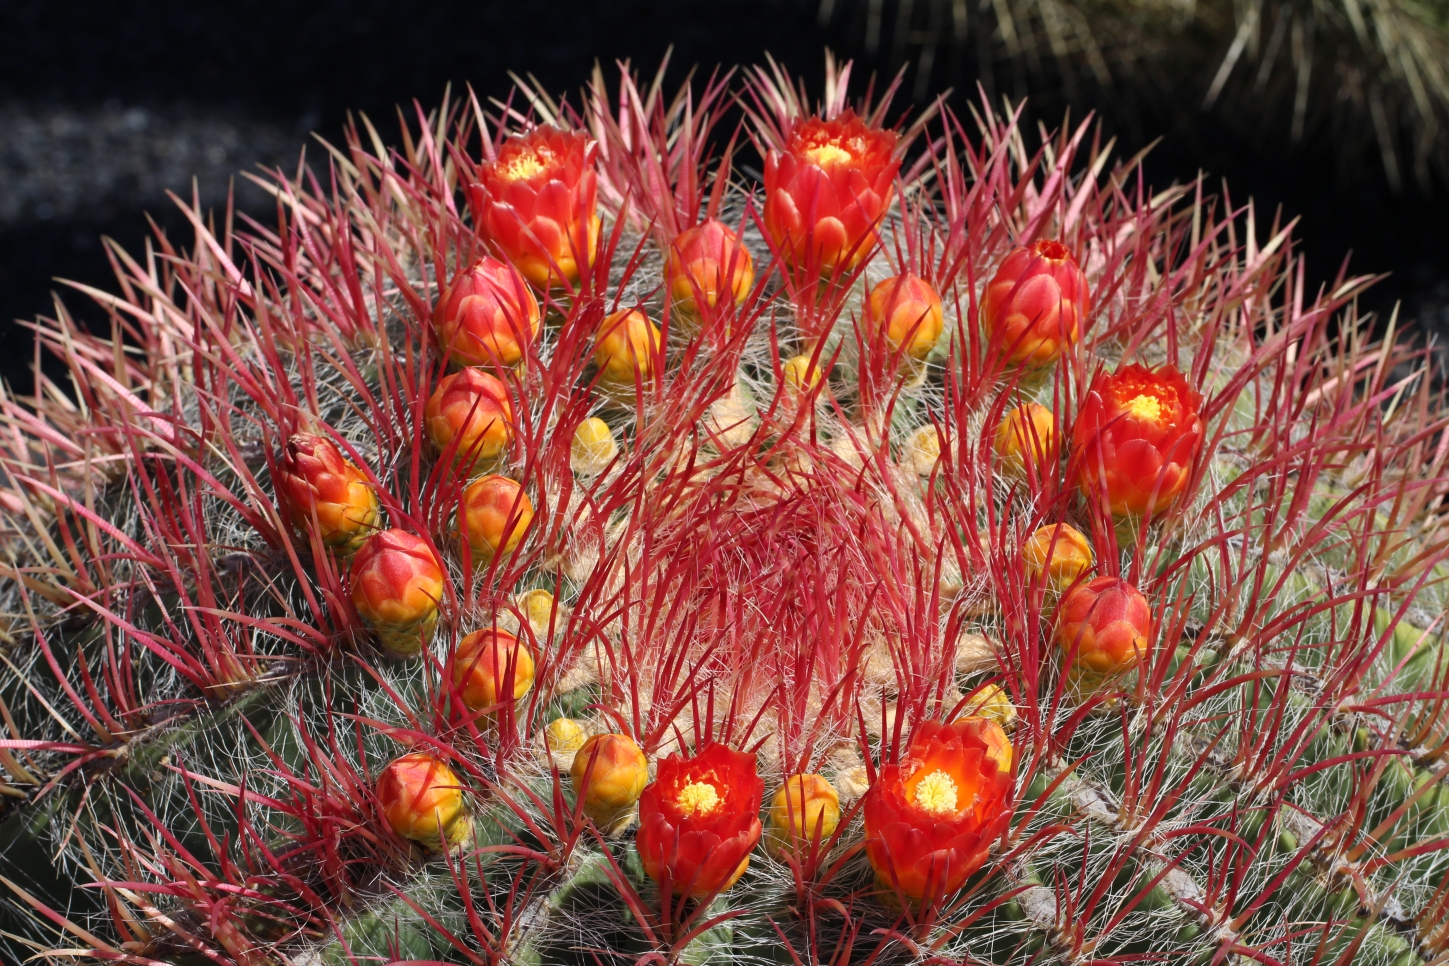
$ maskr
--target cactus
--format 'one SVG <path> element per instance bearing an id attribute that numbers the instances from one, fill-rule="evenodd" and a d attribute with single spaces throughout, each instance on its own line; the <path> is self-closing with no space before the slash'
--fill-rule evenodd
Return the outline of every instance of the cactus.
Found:
<path id="1" fill-rule="evenodd" d="M 672 98 L 628 72 L 594 78 L 577 107 L 530 87 L 492 114 L 472 96 L 411 117 L 395 150 L 363 119 L 313 172 L 257 178 L 277 198 L 275 221 L 188 212 L 194 244 L 159 235 L 141 258 L 113 248 L 117 292 L 86 291 L 111 317 L 110 334 L 85 333 L 59 305 L 37 336 L 72 376 L 64 387 L 40 372 L 34 399 L 2 398 L 6 518 L 0 808 L 7 856 L 54 856 L 72 892 L 52 897 L 4 877 L 24 920 L 5 929 L 13 954 L 142 963 L 616 963 L 1419 962 L 1449 951 L 1449 710 L 1445 631 L 1447 421 L 1416 355 L 1354 313 L 1367 277 L 1308 292 L 1291 230 L 1191 184 L 1153 192 L 1082 125 L 1039 141 L 983 102 L 966 123 L 944 105 L 886 127 L 893 88 L 850 102 L 848 65 L 832 65 L 818 105 L 778 67 L 718 74 Z M 326 512 L 290 442 L 299 432 L 365 513 Z M 765 157 L 763 188 L 735 163 L 745 138 Z"/>

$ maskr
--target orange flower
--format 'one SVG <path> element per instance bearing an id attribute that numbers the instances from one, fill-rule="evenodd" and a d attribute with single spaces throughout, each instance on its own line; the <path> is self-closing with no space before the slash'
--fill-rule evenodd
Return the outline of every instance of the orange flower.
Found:
<path id="1" fill-rule="evenodd" d="M 531 689 L 535 676 L 535 665 L 529 649 L 513 635 L 495 628 L 483 628 L 468 634 L 459 642 L 453 661 L 452 678 L 464 704 L 472 711 L 482 711 L 497 706 L 510 691 L 514 699 L 520 698 Z"/>
<path id="2" fill-rule="evenodd" d="M 459 533 L 468 542 L 476 561 L 487 562 L 500 552 L 509 553 L 521 543 L 531 523 L 534 513 L 531 500 L 516 481 L 500 475 L 485 475 L 473 481 L 465 488 L 458 524 Z"/>
<path id="3" fill-rule="evenodd" d="M 999 424 L 995 435 L 993 448 L 1003 470 L 1009 475 L 1020 478 L 1033 478 L 1040 483 L 1048 475 L 1054 475 L 1059 458 L 1053 414 L 1049 409 L 1035 402 L 1025 404 L 1009 412 Z"/>
<path id="4" fill-rule="evenodd" d="M 428 753 L 410 753 L 393 760 L 383 769 L 376 782 L 376 794 L 384 816 L 395 834 L 435 849 L 445 841 L 450 846 L 457 845 L 470 835 L 471 829 L 464 803 L 462 783 L 445 763 Z"/>
<path id="5" fill-rule="evenodd" d="M 1093 550 L 1085 535 L 1071 525 L 1057 524 L 1039 528 L 1023 543 L 1022 556 L 1029 575 L 1036 577 L 1045 574 L 1048 585 L 1060 594 L 1092 569 L 1095 563 Z"/>
<path id="6" fill-rule="evenodd" d="M 735 305 L 743 302 L 754 281 L 753 258 L 734 232 L 717 219 L 710 219 L 679 234 L 670 245 L 665 269 L 666 283 L 675 312 L 691 322 L 702 317 L 697 301 L 702 298 L 706 309 L 715 309 L 723 293 L 728 292 Z"/>
<path id="7" fill-rule="evenodd" d="M 1073 430 L 1072 444 L 1076 461 L 1076 482 L 1088 500 L 1105 504 L 1115 516 L 1157 516 L 1169 508 L 1185 490 L 1205 433 L 1198 413 L 1199 397 L 1177 370 L 1169 366 L 1153 370 L 1131 363 L 1114 374 L 1102 373 L 1095 378 L 1079 410 Z"/>
<path id="8" fill-rule="evenodd" d="M 531 283 L 540 288 L 576 283 L 582 270 L 592 262 L 601 223 L 596 213 L 596 175 L 592 166 L 595 148 L 584 134 L 541 127 L 505 142 L 494 161 L 483 164 L 471 196 L 480 231 Z"/>
<path id="9" fill-rule="evenodd" d="M 883 332 L 886 343 L 892 351 L 903 351 L 906 356 L 915 360 L 923 360 L 936 345 L 943 328 L 942 299 L 926 281 L 911 273 L 884 279 L 872 289 L 866 301 L 864 315 L 867 331 L 872 335 Z"/>
<path id="10" fill-rule="evenodd" d="M 922 724 L 901 762 L 882 766 L 863 804 L 867 856 L 883 886 L 925 905 L 951 896 L 985 862 L 992 841 L 1002 834 L 1011 817 L 1014 795 L 1010 743 L 997 723 L 981 717 L 968 717 L 947 725 L 931 722 Z"/>
<path id="11" fill-rule="evenodd" d="M 470 367 L 442 378 L 425 405 L 424 412 L 426 428 L 431 442 L 439 454 L 445 453 L 450 445 L 455 445 L 455 459 L 466 472 L 481 462 L 495 459 L 502 454 L 512 438 L 512 415 L 506 387 L 499 379 L 479 368 Z"/>
<path id="12" fill-rule="evenodd" d="M 781 855 L 818 841 L 822 849 L 838 827 L 840 816 L 839 795 L 829 781 L 816 773 L 791 776 L 775 793 L 767 817 L 766 841 L 771 851 Z"/>
<path id="13" fill-rule="evenodd" d="M 1130 583 L 1115 577 L 1104 576 L 1076 586 L 1064 596 L 1057 609 L 1055 641 L 1072 665 L 1069 675 L 1081 690 L 1095 690 L 1105 679 L 1133 669 L 1151 645 L 1151 612 L 1146 597 Z"/>
<path id="14" fill-rule="evenodd" d="M 356 551 L 379 522 L 379 504 L 376 494 L 361 469 L 343 457 L 337 446 L 326 438 L 298 432 L 288 439 L 273 480 L 280 508 L 290 524 L 300 533 L 307 534 L 315 523 L 321 543 L 346 555 Z"/>
<path id="15" fill-rule="evenodd" d="M 748 867 L 749 855 L 761 837 L 762 828 L 759 816 L 763 794 L 763 782 L 756 772 L 756 755 L 739 752 L 719 744 L 710 744 L 690 759 L 672 754 L 659 763 L 657 779 L 645 789 L 640 799 L 640 825 L 635 842 L 646 873 L 666 891 L 701 899 L 717 894 L 732 885 Z"/>
<path id="16" fill-rule="evenodd" d="M 601 734 L 589 738 L 576 752 L 571 765 L 570 773 L 576 794 L 583 796 L 583 810 L 599 827 L 607 831 L 617 825 L 624 816 L 632 810 L 648 783 L 648 761 L 643 751 L 633 739 L 624 734 Z"/>
<path id="17" fill-rule="evenodd" d="M 464 366 L 513 365 L 519 362 L 538 334 L 541 318 L 537 300 L 518 271 L 508 264 L 486 256 L 458 273 L 436 305 L 433 323 L 440 345 L 454 362 Z"/>
<path id="18" fill-rule="evenodd" d="M 1090 293 L 1086 278 L 1070 250 L 1059 242 L 1043 240 L 1011 251 L 985 290 L 981 309 L 984 329 L 988 338 L 1013 364 L 1032 367 L 1046 366 L 1053 362 L 1076 341 L 1081 323 L 1090 310 Z"/>
<path id="19" fill-rule="evenodd" d="M 359 616 L 373 630 L 384 647 L 401 656 L 415 655 L 432 636 L 444 587 L 444 574 L 437 558 L 424 540 L 403 530 L 391 529 L 376 533 L 367 540 L 352 560 L 350 574 L 352 599 Z"/>
<path id="20" fill-rule="evenodd" d="M 787 264 L 825 275 L 853 270 L 870 255 L 876 245 L 876 228 L 889 207 L 900 162 L 893 154 L 898 140 L 896 133 L 868 126 L 850 110 L 829 121 L 814 117 L 795 125 L 784 151 L 772 151 L 766 159 L 764 224 L 772 240 Z"/>
<path id="21" fill-rule="evenodd" d="M 653 370 L 654 358 L 661 348 L 661 332 L 643 312 L 637 309 L 625 309 L 607 315 L 601 323 L 595 338 L 594 360 L 605 382 L 624 387 L 634 387 L 637 372 L 639 380 L 647 385 Z"/>

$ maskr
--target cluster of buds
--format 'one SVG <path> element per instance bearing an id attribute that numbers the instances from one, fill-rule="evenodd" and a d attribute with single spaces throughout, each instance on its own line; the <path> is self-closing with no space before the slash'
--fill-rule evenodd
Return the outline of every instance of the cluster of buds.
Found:
<path id="1" fill-rule="evenodd" d="M 690 758 L 672 754 L 659 762 L 657 779 L 645 788 L 639 800 L 639 827 L 635 841 L 645 872 L 667 893 L 705 899 L 730 887 L 744 874 L 763 829 L 759 818 L 765 785 L 757 773 L 756 756 L 711 743 Z"/>
<path id="2" fill-rule="evenodd" d="M 1205 435 L 1198 412 L 1199 396 L 1176 369 L 1166 366 L 1154 370 L 1131 363 L 1115 373 L 1098 373 L 1079 409 L 1072 435 L 1076 482 L 1088 502 L 1105 507 L 1115 517 L 1137 519 L 1156 517 L 1166 511 L 1185 490 Z"/>
<path id="3" fill-rule="evenodd" d="M 723 299 L 736 306 L 745 300 L 754 282 L 753 258 L 736 233 L 718 220 L 711 218 L 679 234 L 670 244 L 665 266 L 665 281 L 674 314 L 688 324 L 696 324 L 718 307 Z"/>
<path id="4" fill-rule="evenodd" d="M 344 458 L 337 446 L 327 438 L 298 432 L 289 438 L 273 478 L 280 507 L 287 521 L 301 534 L 314 532 L 322 544 L 344 555 L 354 553 L 375 529 L 379 519 L 379 501 L 370 481 L 360 468 Z"/>
<path id="5" fill-rule="evenodd" d="M 486 240 L 539 289 L 574 285 L 593 260 L 601 223 L 596 211 L 597 177 L 594 168 L 595 147 L 584 134 L 541 127 L 503 143 L 495 159 L 480 166 L 479 181 L 470 192 L 475 220 Z"/>
<path id="6" fill-rule="evenodd" d="M 352 601 L 357 613 L 387 651 L 397 656 L 406 657 L 418 654 L 433 634 L 444 589 L 444 573 L 438 559 L 426 541 L 404 530 L 390 529 L 371 535 L 353 558 L 350 571 Z"/>
<path id="7" fill-rule="evenodd" d="M 434 310 L 433 325 L 441 347 L 454 363 L 464 366 L 511 366 L 520 362 L 537 336 L 541 322 L 540 309 L 536 298 L 519 272 L 513 266 L 492 257 L 484 257 L 457 274 Z"/>
<path id="8" fill-rule="evenodd" d="M 783 150 L 771 150 L 766 159 L 764 225 L 776 250 L 791 268 L 828 276 L 853 270 L 872 254 L 877 242 L 877 230 L 889 207 L 900 162 L 896 154 L 898 135 L 869 125 L 849 110 L 829 121 L 814 116 L 795 125 Z"/>
<path id="9" fill-rule="evenodd" d="M 463 472 L 468 473 L 479 464 L 496 460 L 504 453 L 512 438 L 512 414 L 507 388 L 497 377 L 477 367 L 470 367 L 442 378 L 424 406 L 425 425 L 431 444 L 440 455 L 452 452 L 455 461 Z"/>
<path id="10" fill-rule="evenodd" d="M 408 753 L 385 765 L 376 782 L 376 797 L 383 815 L 389 826 L 397 835 L 430 849 L 439 850 L 458 846 L 471 838 L 472 826 L 465 804 L 464 787 L 454 772 L 442 760 L 425 753 Z"/>
<path id="11" fill-rule="evenodd" d="M 1011 743 L 997 723 L 983 717 L 967 717 L 948 724 L 922 723 L 901 762 L 883 766 L 865 797 L 864 812 L 866 854 L 884 890 L 912 902 L 928 905 L 953 895 L 984 862 L 992 842 L 1003 833 L 1010 819 L 1014 802 Z"/>
<path id="12" fill-rule="evenodd" d="M 1084 693 L 1097 690 L 1110 679 L 1134 668 L 1147 653 L 1150 646 L 1152 629 L 1151 612 L 1147 599 L 1135 586 L 1120 578 L 1104 576 L 1077 585 L 1067 592 L 1058 606 L 1055 639 L 1068 665 L 1067 678 L 1077 690 Z"/>
<path id="13" fill-rule="evenodd" d="M 505 476 L 488 474 L 470 482 L 462 493 L 462 504 L 458 519 L 459 534 L 467 543 L 476 562 L 486 563 L 499 554 L 511 553 L 524 539 L 534 515 L 532 502 L 519 483 Z"/>
<path id="14" fill-rule="evenodd" d="M 1027 368 L 1039 368 L 1052 364 L 1076 342 L 1082 322 L 1090 310 L 1090 292 L 1087 280 L 1071 251 L 1060 242 L 1043 240 L 1010 252 L 984 291 L 981 309 L 983 327 L 991 345 L 1011 364 Z"/>

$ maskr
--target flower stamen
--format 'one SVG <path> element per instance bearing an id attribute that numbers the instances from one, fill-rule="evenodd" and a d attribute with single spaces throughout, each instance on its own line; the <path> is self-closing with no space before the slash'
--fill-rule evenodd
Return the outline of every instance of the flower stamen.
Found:
<path id="1" fill-rule="evenodd" d="M 719 808 L 721 801 L 718 791 L 713 785 L 701 781 L 687 784 L 680 792 L 676 800 L 683 815 L 701 815 L 708 814 Z"/>
<path id="2" fill-rule="evenodd" d="M 1161 420 L 1163 415 L 1163 407 L 1161 402 L 1153 396 L 1142 394 L 1133 398 L 1126 403 L 1125 408 L 1134 417 L 1148 421 L 1157 422 Z"/>
<path id="3" fill-rule="evenodd" d="M 545 166 L 537 151 L 530 151 L 520 153 L 501 166 L 499 173 L 504 180 L 511 182 L 529 179 L 545 170 Z"/>
<path id="4" fill-rule="evenodd" d="M 956 783 L 946 772 L 938 770 L 924 776 L 917 785 L 915 792 L 915 805 L 926 811 L 937 815 L 956 811 L 958 799 L 958 789 Z"/>

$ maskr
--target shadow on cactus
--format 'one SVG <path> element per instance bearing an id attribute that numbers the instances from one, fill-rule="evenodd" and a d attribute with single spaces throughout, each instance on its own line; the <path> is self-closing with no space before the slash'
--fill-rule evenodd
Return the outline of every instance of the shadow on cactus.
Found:
<path id="1" fill-rule="evenodd" d="M 1331 291 L 1305 292 L 1290 230 L 1190 184 L 1153 193 L 1080 127 L 1035 141 L 983 103 L 968 124 L 943 107 L 892 123 L 890 88 L 852 102 L 849 65 L 832 65 L 818 103 L 776 67 L 716 74 L 672 96 L 628 71 L 595 79 L 577 106 L 527 87 L 490 108 L 471 97 L 414 115 L 391 150 L 365 118 L 314 168 L 254 178 L 277 198 L 274 222 L 196 211 L 189 248 L 160 235 L 140 258 L 113 248 L 117 294 L 86 290 L 111 316 L 109 337 L 82 332 L 62 308 L 36 330 L 73 378 L 3 404 L 6 520 L 1 765 L 12 955 L 130 962 L 813 963 L 1111 961 L 1409 963 L 1443 953 L 1449 840 L 1449 663 L 1444 659 L 1446 420 L 1410 350 L 1370 340 L 1353 302 L 1371 279 L 1340 276 Z M 54 854 L 72 890 L 26 888 L 17 863 Z M 764 187 L 735 165 L 748 148 L 764 158 Z"/>

